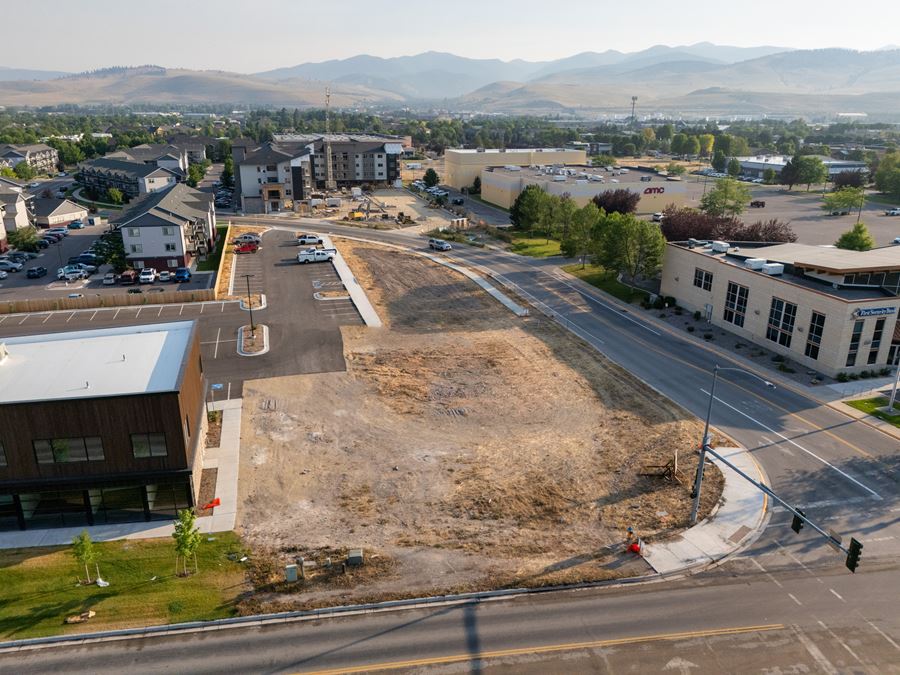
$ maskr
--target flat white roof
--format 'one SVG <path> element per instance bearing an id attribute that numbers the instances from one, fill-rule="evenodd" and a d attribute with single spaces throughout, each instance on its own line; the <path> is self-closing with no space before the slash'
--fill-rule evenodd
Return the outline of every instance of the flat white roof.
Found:
<path id="1" fill-rule="evenodd" d="M 504 154 L 554 152 L 584 152 L 580 149 L 566 148 L 530 148 L 526 149 L 516 148 L 512 148 L 503 150 L 495 148 L 488 148 L 481 150 L 477 149 L 453 148 L 445 150 L 445 153 L 472 154 Z"/>
<path id="2" fill-rule="evenodd" d="M 194 321 L 177 322 L 4 338 L 0 338 L 8 353 L 0 363 L 0 403 L 75 399 L 172 391 L 176 390 L 184 355 L 189 346 Z"/>

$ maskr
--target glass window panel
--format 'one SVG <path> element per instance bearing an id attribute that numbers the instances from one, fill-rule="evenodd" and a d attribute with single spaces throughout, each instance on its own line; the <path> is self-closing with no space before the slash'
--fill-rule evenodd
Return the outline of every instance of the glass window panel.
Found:
<path id="1" fill-rule="evenodd" d="M 98 437 L 88 437 L 84 439 L 88 461 L 100 461 L 105 460 L 101 439 Z"/>
<path id="2" fill-rule="evenodd" d="M 134 458 L 145 458 L 150 457 L 150 444 L 147 434 L 131 434 L 131 440 Z"/>
<path id="3" fill-rule="evenodd" d="M 148 435 L 151 456 L 158 457 L 163 456 L 167 456 L 167 449 L 165 435 L 160 433 Z"/>

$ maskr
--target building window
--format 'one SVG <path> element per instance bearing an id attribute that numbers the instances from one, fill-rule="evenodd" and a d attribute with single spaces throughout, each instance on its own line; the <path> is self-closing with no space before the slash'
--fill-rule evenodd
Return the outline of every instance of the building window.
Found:
<path id="1" fill-rule="evenodd" d="M 269 176 L 271 177 L 267 177 L 267 183 L 277 183 L 278 181 L 277 177 L 275 177 Z"/>
<path id="2" fill-rule="evenodd" d="M 177 247 L 175 243 L 166 243 L 165 246 L 165 251 L 168 252 L 173 252 L 177 250 Z"/>
<path id="3" fill-rule="evenodd" d="M 33 440 L 33 446 L 38 464 L 67 463 L 89 461 L 104 461 L 103 449 L 100 437 L 80 437 L 76 438 L 48 439 Z"/>
<path id="4" fill-rule="evenodd" d="M 850 367 L 855 365 L 860 343 L 864 324 L 864 320 L 857 320 L 854 325 L 845 366 Z"/>
<path id="5" fill-rule="evenodd" d="M 140 235 L 140 229 L 138 228 L 128 228 L 128 233 L 130 237 L 139 237 Z"/>
<path id="6" fill-rule="evenodd" d="M 796 316 L 797 305 L 786 302 L 778 298 L 773 298 L 770 311 L 766 337 L 770 340 L 779 344 L 785 347 L 790 347 Z"/>
<path id="7" fill-rule="evenodd" d="M 142 252 L 142 245 L 140 244 L 130 244 L 129 249 L 130 253 L 135 254 L 143 253 Z"/>
<path id="8" fill-rule="evenodd" d="M 131 434 L 131 441 L 134 458 L 162 457 L 167 456 L 167 447 L 164 433 L 143 433 L 141 434 Z"/>
<path id="9" fill-rule="evenodd" d="M 695 267 L 694 286 L 702 289 L 706 291 L 711 291 L 713 275 L 709 272 Z"/>
<path id="10" fill-rule="evenodd" d="M 743 327 L 746 313 L 749 290 L 747 287 L 741 286 L 733 282 L 729 282 L 727 290 L 724 313 L 723 316 L 724 320 L 740 327 Z"/>
<path id="11" fill-rule="evenodd" d="M 875 328 L 871 342 L 869 355 L 867 362 L 869 366 L 876 363 L 883 335 L 885 322 L 885 318 L 879 318 L 875 324 Z"/>
<path id="12" fill-rule="evenodd" d="M 4 447 L 1 441 L 0 443 L 0 467 L 7 467 L 8 465 Z"/>
<path id="13" fill-rule="evenodd" d="M 174 236 L 174 228 L 170 227 L 164 227 L 163 226 L 162 231 L 163 236 Z"/>
<path id="14" fill-rule="evenodd" d="M 142 260 L 136 260 L 132 262 L 134 262 L 134 266 L 136 269 L 140 269 L 144 267 L 144 261 Z"/>
<path id="15" fill-rule="evenodd" d="M 817 360 L 821 343 L 825 320 L 825 315 L 817 312 L 813 312 L 811 318 L 808 333 L 807 341 L 805 349 L 805 355 L 813 360 Z"/>
<path id="16" fill-rule="evenodd" d="M 277 171 L 277 166 L 275 165 L 267 165 L 266 167 L 266 171 L 270 172 L 274 172 Z"/>
<path id="17" fill-rule="evenodd" d="M 170 268 L 176 268 L 180 265 L 178 265 L 178 260 L 176 259 L 168 259 L 167 262 L 167 266 Z"/>

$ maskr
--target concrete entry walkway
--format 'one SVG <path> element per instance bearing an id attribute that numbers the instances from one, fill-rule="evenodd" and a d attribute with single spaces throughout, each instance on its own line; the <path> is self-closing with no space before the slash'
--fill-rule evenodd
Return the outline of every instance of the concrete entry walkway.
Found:
<path id="1" fill-rule="evenodd" d="M 238 478 L 242 398 L 216 402 L 210 409 L 223 410 L 223 417 L 220 444 L 219 448 L 208 448 L 203 459 L 203 468 L 218 468 L 215 496 L 221 500 L 221 506 L 215 508 L 212 516 L 197 518 L 197 525 L 202 533 L 229 531 L 233 529 L 236 521 L 238 491 L 237 486 Z M 94 541 L 108 541 L 120 539 L 142 539 L 170 537 L 173 531 L 173 523 L 165 521 L 141 522 L 119 524 L 39 529 L 0 533 L 0 549 L 67 545 L 71 544 L 72 538 L 86 529 Z"/>

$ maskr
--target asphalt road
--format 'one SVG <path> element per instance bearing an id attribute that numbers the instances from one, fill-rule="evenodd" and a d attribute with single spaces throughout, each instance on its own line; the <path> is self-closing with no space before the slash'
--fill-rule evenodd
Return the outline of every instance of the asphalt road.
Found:
<path id="1" fill-rule="evenodd" d="M 686 673 L 883 673 L 900 671 L 900 614 L 896 609 L 896 596 L 883 590 L 896 587 L 896 565 L 853 576 L 795 567 L 784 571 L 755 570 L 737 578 L 723 569 L 679 582 L 529 595 L 509 600 L 236 629 L 118 641 L 0 655 L 0 671 L 22 673 L 78 672 L 93 673 L 291 673 L 410 672 L 569 673 L 573 672 Z"/>

